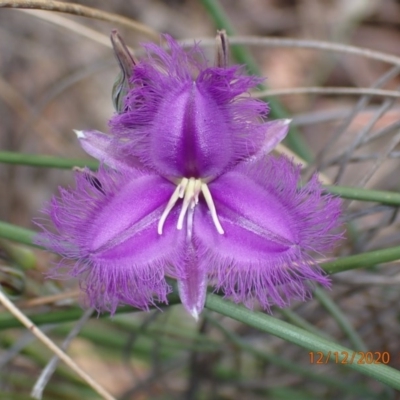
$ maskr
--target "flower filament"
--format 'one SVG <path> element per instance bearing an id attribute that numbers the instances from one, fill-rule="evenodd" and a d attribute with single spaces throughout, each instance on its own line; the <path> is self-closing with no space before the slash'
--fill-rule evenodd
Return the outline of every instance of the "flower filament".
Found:
<path id="1" fill-rule="evenodd" d="M 183 222 L 188 210 L 189 209 L 193 210 L 198 203 L 200 193 L 202 193 L 205 201 L 211 214 L 212 219 L 219 234 L 224 234 L 224 231 L 219 221 L 214 203 L 212 197 L 212 196 L 207 184 L 200 179 L 197 179 L 193 178 L 182 178 L 171 196 L 163 213 L 160 218 L 158 225 L 158 234 L 161 235 L 163 231 L 163 227 L 167 217 L 179 199 L 183 199 L 182 206 L 178 219 L 177 225 L 177 229 L 180 230 L 183 228 Z"/>

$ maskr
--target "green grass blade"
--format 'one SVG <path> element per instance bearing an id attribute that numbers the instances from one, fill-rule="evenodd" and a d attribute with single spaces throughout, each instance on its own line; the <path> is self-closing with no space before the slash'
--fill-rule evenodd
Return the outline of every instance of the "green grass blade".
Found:
<path id="1" fill-rule="evenodd" d="M 366 268 L 374 266 L 378 264 L 394 261 L 400 259 L 400 246 L 377 250 L 355 255 L 339 258 L 328 262 L 322 263 L 321 266 L 327 273 L 332 274 L 353 269 L 362 268 Z"/>
<path id="2" fill-rule="evenodd" d="M 331 340 L 332 338 L 325 332 L 324 332 L 318 328 L 314 325 L 310 323 L 296 313 L 296 312 L 289 308 L 281 308 L 283 309 L 279 309 L 279 313 L 280 313 L 291 323 L 299 327 L 312 333 L 325 338 L 326 339 Z"/>
<path id="3" fill-rule="evenodd" d="M 76 321 L 78 319 L 82 316 L 82 309 L 78 308 L 74 308 L 67 310 L 62 310 L 52 311 L 42 314 L 27 314 L 31 321 L 37 325 L 52 324 L 56 323 Z M 7 312 L 2 312 L 0 315 L 0 330 L 9 328 L 22 327 L 21 323 L 13 316 Z M 180 298 L 176 292 L 168 294 L 168 307 L 177 304 L 180 304 Z M 116 310 L 115 314 L 129 313 L 136 312 L 140 312 L 142 311 L 129 306 L 121 306 Z M 94 314 L 91 318 L 110 318 L 110 314 L 106 312 L 99 314 Z M 156 304 L 161 309 L 167 307 L 165 304 Z"/>
<path id="4" fill-rule="evenodd" d="M 84 167 L 86 166 L 92 169 L 97 169 L 99 164 L 98 161 L 91 159 L 71 159 L 52 156 L 44 155 L 25 154 L 16 152 L 0 151 L 0 163 L 14 164 L 38 167 L 49 168 L 70 169 L 76 166 L 79 167 Z"/>
<path id="5" fill-rule="evenodd" d="M 31 246 L 37 247 L 41 247 L 36 245 L 33 242 L 34 235 L 38 234 L 34 231 L 24 228 L 15 225 L 0 221 L 0 237 L 11 240 Z"/>
<path id="6" fill-rule="evenodd" d="M 357 188 L 338 186 L 324 186 L 325 190 L 330 193 L 335 194 L 343 198 L 364 201 L 372 202 L 376 202 L 387 205 L 400 206 L 400 193 L 388 191 L 373 190 L 361 188 Z"/>
<path id="7" fill-rule="evenodd" d="M 214 294 L 208 294 L 206 301 L 206 307 L 211 310 L 241 322 L 247 325 L 273 335 L 304 348 L 312 352 L 322 352 L 325 358 L 335 359 L 335 352 L 338 352 L 338 361 L 342 362 L 346 354 L 348 354 L 347 367 L 380 381 L 395 389 L 400 389 L 400 371 L 383 364 L 357 364 L 361 361 L 361 356 L 352 350 L 325 339 L 292 325 L 260 312 L 251 312 L 243 306 L 235 304 L 221 298 Z M 350 361 L 354 353 L 354 358 L 352 362 Z"/>

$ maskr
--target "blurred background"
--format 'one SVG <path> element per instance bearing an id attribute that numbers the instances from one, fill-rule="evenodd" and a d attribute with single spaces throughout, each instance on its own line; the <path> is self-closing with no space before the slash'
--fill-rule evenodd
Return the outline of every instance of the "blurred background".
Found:
<path id="1" fill-rule="evenodd" d="M 396 398 L 396 394 L 374 380 L 334 364 L 312 365 L 307 351 L 228 319 L 208 312 L 198 325 L 176 305 L 162 312 L 123 314 L 108 318 L 90 320 L 70 346 L 70 355 L 119 399 L 333 399 Z M 105 40 L 116 27 L 129 46 L 136 48 L 149 38 L 127 28 L 106 22 L 63 14 L 1 8 L 0 13 L 0 151 L 47 155 L 68 158 L 88 158 L 78 144 L 72 129 L 95 129 L 105 132 L 112 113 L 111 90 L 119 69 L 110 47 L 83 36 L 78 28 L 68 25 L 70 21 L 99 32 L 98 40 Z M 399 175 L 400 110 L 396 98 L 377 96 L 361 99 L 360 95 L 332 95 L 323 93 L 274 96 L 288 112 L 315 161 L 305 173 L 305 177 L 317 167 L 330 180 L 341 185 L 398 191 L 400 186 Z M 322 40 L 354 45 L 400 56 L 400 0 L 255 0 L 237 1 L 221 0 L 220 4 L 238 35 Z M 295 304 L 288 310 L 274 310 L 274 316 L 293 322 L 299 317 L 343 345 L 390 353 L 392 367 L 400 368 L 399 283 L 398 263 L 394 262 L 382 268 L 347 272 L 333 276 L 333 290 L 307 303 Z M 277 46 L 245 46 L 256 60 L 270 90 L 313 86 L 369 88 L 381 80 L 380 89 L 397 90 L 400 84 L 398 71 L 385 76 L 395 66 L 379 61 L 343 53 Z M 80 4 L 126 16 L 179 39 L 213 38 L 218 28 L 204 1 L 186 0 L 85 1 Z M 58 187 L 74 184 L 71 170 L 0 164 L 0 220 L 35 230 L 32 220 Z M 25 399 L 52 353 L 35 342 L 24 329 L 9 328 L 0 333 L 0 399 Z M 397 245 L 400 237 L 397 208 L 346 200 L 346 221 L 352 222 L 352 230 L 335 255 L 344 255 Z M 10 284 L 16 300 L 27 313 L 42 314 L 59 310 L 79 310 L 76 293 L 76 282 L 57 282 L 46 280 L 43 274 L 57 257 L 35 249 L 35 267 L 24 273 L 24 284 Z M 60 366 L 45 391 L 44 399 L 92 399 L 99 398 L 64 366 Z M 57 341 L 62 340 L 74 324 L 46 324 L 50 336 Z M 56 295 L 70 290 L 76 295 L 61 300 L 38 305 L 30 300 L 43 296 Z M 2 258 L 0 278 L 9 281 L 5 268 L 10 266 L 4 242 L 0 244 Z M 307 377 L 287 363 L 312 373 Z M 212 62 L 213 49 L 208 46 L 206 53 Z M 345 324 L 340 324 L 336 311 L 345 318 Z"/>

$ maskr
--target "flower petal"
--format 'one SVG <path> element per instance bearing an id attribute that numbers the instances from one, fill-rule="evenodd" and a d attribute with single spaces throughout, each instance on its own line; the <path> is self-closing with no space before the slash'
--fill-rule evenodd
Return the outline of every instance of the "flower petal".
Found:
<path id="1" fill-rule="evenodd" d="M 129 171 L 133 174 L 138 168 L 143 169 L 143 166 L 139 159 L 131 155 L 124 155 L 119 149 L 118 143 L 111 136 L 95 130 L 84 131 L 74 130 L 77 136 L 83 149 L 90 155 L 105 164 L 114 169 L 121 171 Z"/>
<path id="2" fill-rule="evenodd" d="M 173 184 L 155 175 L 144 174 L 131 180 L 130 174 L 122 174 L 102 169 L 95 176 L 101 184 L 101 190 L 97 190 L 85 177 L 85 174 L 77 174 L 77 189 L 60 189 L 61 197 L 52 199 L 47 211 L 57 229 L 57 233 L 45 232 L 36 241 L 64 256 L 64 260 L 55 270 L 53 275 L 61 274 L 78 277 L 92 307 L 114 311 L 120 302 L 145 309 L 156 300 L 166 302 L 166 296 L 170 289 L 165 281 L 164 274 L 175 264 L 180 264 L 184 247 L 184 237 L 176 230 L 177 211 L 173 210 L 164 225 L 164 233 L 161 237 L 157 232 L 157 224 L 164 207 L 174 188 Z M 72 265 L 68 260 L 73 260 Z"/>
<path id="3" fill-rule="evenodd" d="M 250 164 L 243 164 L 235 170 L 225 174 L 209 184 L 221 224 L 225 232 L 224 236 L 218 233 L 204 204 L 196 212 L 194 220 L 194 238 L 200 254 L 200 264 L 207 267 L 210 278 L 214 283 L 217 289 L 221 289 L 236 302 L 242 302 L 249 306 L 257 299 L 265 309 L 269 309 L 272 303 L 282 307 L 287 305 L 291 298 L 306 299 L 310 294 L 309 280 L 328 286 L 329 282 L 308 252 L 320 252 L 331 248 L 340 235 L 329 233 L 339 225 L 340 200 L 329 195 L 323 195 L 321 186 L 316 177 L 301 189 L 297 188 L 300 181 L 300 170 L 284 157 L 277 159 L 270 157 L 267 161 L 263 160 Z"/>
<path id="4" fill-rule="evenodd" d="M 289 130 L 289 125 L 292 119 L 280 119 L 276 120 L 270 121 L 264 124 L 265 134 L 265 138 L 263 143 L 261 147 L 252 155 L 245 161 L 249 161 L 254 162 L 265 156 L 273 150 L 280 142 L 284 140 L 287 135 Z"/>
<path id="5" fill-rule="evenodd" d="M 185 248 L 185 253 L 186 257 L 184 267 L 178 271 L 178 288 L 181 301 L 186 310 L 197 320 L 204 307 L 207 289 L 207 271 L 202 264 L 199 263 L 197 251 L 192 244 L 188 247 Z"/>
<path id="6" fill-rule="evenodd" d="M 148 57 L 137 64 L 132 72 L 132 88 L 125 99 L 126 112 L 114 116 L 110 123 L 113 134 L 117 137 L 124 139 L 124 149 L 144 162 L 149 168 L 157 170 L 161 175 L 169 177 L 215 177 L 244 158 L 254 153 L 262 145 L 265 134 L 265 125 L 259 119 L 269 111 L 267 105 L 262 101 L 242 95 L 262 81 L 258 78 L 242 75 L 238 66 L 226 68 L 214 67 L 207 67 L 203 53 L 196 45 L 190 53 L 185 51 L 170 37 L 166 36 L 172 54 L 154 45 L 147 45 Z"/>
<path id="7" fill-rule="evenodd" d="M 199 257 L 198 250 L 192 239 L 193 237 L 193 223 L 194 209 L 190 209 L 186 225 L 185 248 L 185 254 L 184 263 L 175 265 L 176 276 L 178 283 L 179 294 L 182 303 L 186 310 L 197 320 L 204 307 L 207 289 L 207 269 L 199 263 Z"/>

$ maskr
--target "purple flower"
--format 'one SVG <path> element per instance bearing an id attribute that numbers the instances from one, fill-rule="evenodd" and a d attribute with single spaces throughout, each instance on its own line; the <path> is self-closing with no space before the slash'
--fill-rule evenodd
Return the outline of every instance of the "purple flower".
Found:
<path id="1" fill-rule="evenodd" d="M 147 59 L 134 63 L 129 79 L 129 89 L 120 111 L 110 120 L 111 136 L 95 131 L 76 131 L 82 147 L 107 166 L 94 173 L 86 169 L 76 172 L 76 189 L 60 189 L 60 197 L 51 199 L 46 211 L 56 229 L 55 233 L 45 228 L 38 242 L 65 257 L 54 271 L 79 278 L 91 307 L 113 311 L 121 302 L 145 309 L 156 302 L 166 302 L 170 288 L 164 277 L 168 276 L 177 279 L 182 304 L 196 319 L 204 307 L 207 284 L 224 292 L 227 297 L 251 307 L 256 300 L 267 311 L 274 304 L 284 308 L 292 298 L 304 300 L 310 295 L 310 282 L 316 282 L 328 287 L 329 282 L 311 255 L 329 250 L 340 236 L 331 232 L 339 225 L 340 200 L 324 193 L 316 176 L 300 188 L 300 168 L 284 157 L 265 156 L 287 135 L 289 120 L 261 122 L 268 109 L 264 103 L 248 96 L 246 92 L 261 81 L 257 78 L 241 75 L 239 67 L 228 67 L 221 60 L 216 67 L 208 67 L 198 46 L 186 52 L 167 36 L 171 54 L 154 45 L 146 45 Z"/>

